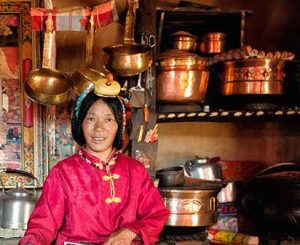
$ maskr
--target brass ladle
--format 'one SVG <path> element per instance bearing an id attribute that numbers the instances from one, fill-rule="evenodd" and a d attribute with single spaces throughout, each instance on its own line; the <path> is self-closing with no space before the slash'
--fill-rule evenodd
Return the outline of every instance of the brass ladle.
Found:
<path id="1" fill-rule="evenodd" d="M 68 101 L 71 88 L 71 84 L 67 75 L 55 69 L 54 64 L 51 58 L 53 51 L 53 43 L 55 42 L 54 38 L 53 27 L 52 15 L 50 12 L 46 21 L 46 29 L 44 41 L 43 54 L 42 68 L 33 70 L 29 73 L 24 87 L 27 94 L 32 100 L 38 103 L 46 105 L 55 105 L 62 104 Z"/>
<path id="2" fill-rule="evenodd" d="M 131 76 L 136 75 L 148 69 L 152 63 L 152 56 L 151 47 L 144 45 L 134 43 L 135 12 L 135 0 L 129 0 L 128 5 L 128 12 L 126 18 L 124 40 L 124 44 L 109 46 L 103 48 L 104 54 L 103 60 L 106 68 L 111 72 L 120 76 Z"/>
<path id="3" fill-rule="evenodd" d="M 101 79 L 105 78 L 105 75 L 99 71 L 95 69 L 93 69 L 91 65 L 93 57 L 94 35 L 95 29 L 94 22 L 94 18 L 93 11 L 89 21 L 87 25 L 86 44 L 86 59 L 85 64 L 82 65 L 71 75 L 72 87 L 78 95 L 79 94 L 87 88 L 93 84 L 99 79 Z"/>

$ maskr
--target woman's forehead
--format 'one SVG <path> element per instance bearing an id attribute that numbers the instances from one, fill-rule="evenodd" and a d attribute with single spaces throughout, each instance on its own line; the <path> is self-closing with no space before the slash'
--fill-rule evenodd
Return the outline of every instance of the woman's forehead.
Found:
<path id="1" fill-rule="evenodd" d="M 100 99 L 96 101 L 91 105 L 91 106 L 88 111 L 88 113 L 94 113 L 99 112 L 107 114 L 112 114 L 112 112 L 110 108 L 107 103 Z"/>

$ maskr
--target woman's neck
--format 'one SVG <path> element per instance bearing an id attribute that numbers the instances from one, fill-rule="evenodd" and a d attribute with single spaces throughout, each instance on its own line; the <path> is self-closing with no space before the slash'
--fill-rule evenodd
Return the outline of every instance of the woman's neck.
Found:
<path id="1" fill-rule="evenodd" d="M 96 157 L 101 161 L 107 162 L 106 161 L 110 160 L 110 159 L 112 156 L 114 152 L 115 151 L 113 147 L 101 152 L 93 151 L 92 149 L 85 146 L 86 151 Z"/>

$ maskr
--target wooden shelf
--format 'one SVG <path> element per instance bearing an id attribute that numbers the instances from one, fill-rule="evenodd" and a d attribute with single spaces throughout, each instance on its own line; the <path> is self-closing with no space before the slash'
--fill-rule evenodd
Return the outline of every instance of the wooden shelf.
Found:
<path id="1" fill-rule="evenodd" d="M 162 112 L 158 107 L 157 118 L 157 123 L 176 122 L 188 122 L 192 121 L 215 122 L 223 122 L 246 121 L 268 121 L 291 120 L 300 120 L 300 107 L 296 106 L 287 108 L 287 107 L 280 108 L 276 110 L 271 111 L 261 110 L 254 111 L 232 110 L 222 110 L 224 109 L 213 110 L 206 112 L 201 109 L 193 111 L 189 108 L 185 111 L 181 107 L 180 111 L 172 110 L 172 106 L 170 106 L 168 112 Z"/>

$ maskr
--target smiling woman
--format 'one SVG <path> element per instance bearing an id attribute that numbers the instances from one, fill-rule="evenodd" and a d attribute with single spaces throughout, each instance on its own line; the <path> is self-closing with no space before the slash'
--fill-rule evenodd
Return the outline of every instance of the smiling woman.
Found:
<path id="1" fill-rule="evenodd" d="M 61 161 L 52 168 L 45 183 L 42 195 L 28 223 L 28 229 L 19 244 L 52 244 L 54 240 L 56 244 L 61 245 L 65 242 L 76 242 L 111 245 L 124 244 L 152 244 L 158 240 L 158 236 L 166 221 L 169 212 L 164 205 L 162 198 L 151 180 L 146 168 L 139 162 L 121 153 L 123 147 L 127 124 L 126 111 L 128 101 L 120 88 L 116 95 L 111 96 L 110 88 L 116 88 L 115 82 L 109 78 L 99 81 L 103 84 L 95 84 L 95 88 L 91 87 L 82 93 L 78 98 L 72 120 L 72 132 L 74 139 L 81 147 L 79 152 Z"/>

